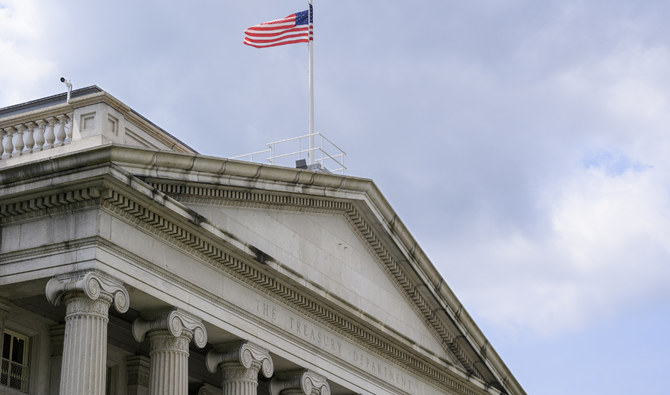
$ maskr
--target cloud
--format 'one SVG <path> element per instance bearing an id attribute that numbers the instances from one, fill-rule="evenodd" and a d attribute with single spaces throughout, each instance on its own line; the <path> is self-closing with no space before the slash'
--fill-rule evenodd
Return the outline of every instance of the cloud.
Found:
<path id="1" fill-rule="evenodd" d="M 546 172 L 544 177 L 527 182 L 528 194 L 515 196 L 531 215 L 527 219 L 535 227 L 525 227 L 517 214 L 503 226 L 502 217 L 486 212 L 467 214 L 471 222 L 460 229 L 454 229 L 446 242 L 432 239 L 429 244 L 438 251 L 435 261 L 444 273 L 453 276 L 456 292 L 477 315 L 492 324 L 516 333 L 531 333 L 548 336 L 584 329 L 602 319 L 634 308 L 655 298 L 670 300 L 670 187 L 670 161 L 667 156 L 670 138 L 667 134 L 670 82 L 670 54 L 665 47 L 626 43 L 614 47 L 600 58 L 566 65 L 564 69 L 551 71 L 542 87 L 564 117 L 545 130 L 550 133 L 551 147 L 534 144 L 519 148 L 517 163 L 507 169 L 513 174 L 523 174 L 529 168 Z M 553 168 L 536 160 L 544 155 L 562 158 Z"/>
<path id="2" fill-rule="evenodd" d="M 550 228 L 538 236 L 519 232 L 504 234 L 491 233 L 476 240 L 458 240 L 443 247 L 436 261 L 457 286 L 456 292 L 475 313 L 489 323 L 515 333 L 531 333 L 547 336 L 583 329 L 596 321 L 632 308 L 655 297 L 669 297 L 670 263 L 670 196 L 666 187 L 669 180 L 659 169 L 647 169 L 642 172 L 629 169 L 614 177 L 603 168 L 580 169 L 546 190 L 546 196 Z"/>
<path id="3" fill-rule="evenodd" d="M 408 222 L 442 273 L 469 310 L 479 319 L 513 333 L 555 336 L 592 326 L 596 321 L 631 310 L 653 299 L 670 300 L 670 243 L 670 196 L 669 126 L 670 56 L 666 43 L 655 40 L 649 32 L 658 32 L 646 10 L 617 4 L 598 17 L 584 4 L 547 7 L 538 15 L 542 22 L 522 25 L 506 54 L 497 58 L 492 65 L 465 51 L 452 56 L 436 55 L 424 61 L 444 71 L 441 75 L 423 68 L 424 75 L 437 76 L 424 91 L 426 99 L 440 97 L 431 89 L 448 91 L 449 104 L 439 116 L 425 123 L 446 125 L 444 137 L 426 148 L 425 158 L 440 157 L 419 170 L 412 168 L 393 174 L 417 192 L 413 199 L 434 208 L 430 215 L 417 208 L 410 212 Z M 452 111 L 460 106 L 471 112 Z"/>
<path id="4" fill-rule="evenodd" d="M 33 99 L 43 90 L 40 84 L 42 78 L 46 75 L 53 72 L 54 64 L 42 55 L 39 49 L 39 44 L 47 27 L 56 28 L 57 25 L 44 16 L 49 14 L 35 5 L 33 1 L 5 0 L 0 3 L 0 52 L 2 59 L 0 63 L 0 106 L 8 105 Z"/>

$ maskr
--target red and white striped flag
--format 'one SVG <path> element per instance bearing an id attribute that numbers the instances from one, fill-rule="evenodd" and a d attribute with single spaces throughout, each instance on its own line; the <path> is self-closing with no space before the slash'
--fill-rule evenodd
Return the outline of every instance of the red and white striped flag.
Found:
<path id="1" fill-rule="evenodd" d="M 244 31 L 245 37 L 243 43 L 250 46 L 258 48 L 263 48 L 298 43 L 307 43 L 313 39 L 313 10 L 310 4 L 310 9 L 290 15 L 284 18 L 263 23 L 250 27 Z"/>

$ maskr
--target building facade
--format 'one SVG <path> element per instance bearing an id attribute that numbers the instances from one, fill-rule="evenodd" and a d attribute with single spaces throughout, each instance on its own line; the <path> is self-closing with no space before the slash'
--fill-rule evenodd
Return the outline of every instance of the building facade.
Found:
<path id="1" fill-rule="evenodd" d="M 62 94 L 0 109 L 0 328 L 3 332 L 0 394 L 421 394 L 524 394 L 523 390 L 372 181 L 366 179 L 203 156 L 96 86 L 73 91 L 69 103 Z"/>

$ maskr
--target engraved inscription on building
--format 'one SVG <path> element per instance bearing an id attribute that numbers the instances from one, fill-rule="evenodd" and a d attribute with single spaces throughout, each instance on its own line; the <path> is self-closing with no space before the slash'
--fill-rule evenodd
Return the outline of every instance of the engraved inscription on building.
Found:
<path id="1" fill-rule="evenodd" d="M 349 342 L 344 340 L 318 325 L 295 314 L 280 306 L 265 300 L 257 299 L 254 314 L 273 324 L 343 360 L 357 367 L 379 379 L 411 393 L 424 393 L 424 389 L 422 384 L 407 374 Z"/>

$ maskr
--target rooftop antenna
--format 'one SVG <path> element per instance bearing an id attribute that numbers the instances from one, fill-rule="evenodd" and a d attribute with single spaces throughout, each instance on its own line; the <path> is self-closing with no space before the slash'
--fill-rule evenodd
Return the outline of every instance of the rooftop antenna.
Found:
<path id="1" fill-rule="evenodd" d="M 60 82 L 64 83 L 66 85 L 67 89 L 67 98 L 66 102 L 69 103 L 70 101 L 71 96 L 72 86 L 71 80 L 67 79 L 64 77 L 60 77 Z"/>

